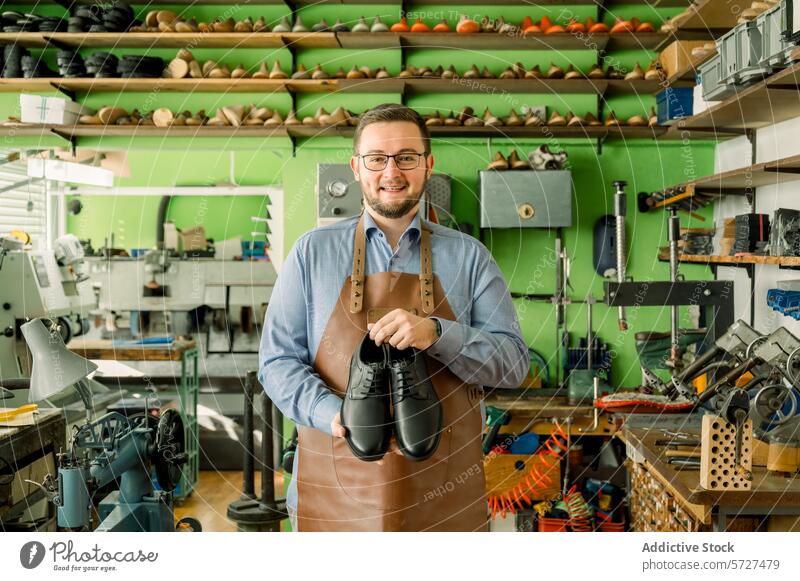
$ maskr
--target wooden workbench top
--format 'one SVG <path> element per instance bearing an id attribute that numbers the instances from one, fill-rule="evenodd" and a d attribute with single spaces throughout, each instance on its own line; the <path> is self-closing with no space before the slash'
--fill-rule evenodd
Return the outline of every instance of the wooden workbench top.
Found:
<path id="1" fill-rule="evenodd" d="M 196 343 L 192 340 L 182 340 L 178 339 L 167 345 L 133 345 L 115 346 L 111 340 L 88 340 L 79 338 L 71 341 L 67 346 L 69 350 L 88 359 L 128 361 L 181 361 L 184 352 L 195 347 Z"/>
<path id="2" fill-rule="evenodd" d="M 485 398 L 486 405 L 490 405 L 511 411 L 529 414 L 541 413 L 549 417 L 566 417 L 582 415 L 591 416 L 594 409 L 591 403 L 573 405 L 568 403 L 567 397 L 544 397 L 532 396 L 504 395 L 495 390 Z"/>
<path id="3" fill-rule="evenodd" d="M 33 414 L 34 422 L 32 425 L 6 425 L 0 424 L 0 440 L 3 440 L 25 430 L 36 429 L 36 427 L 60 417 L 62 413 L 62 409 L 52 408 L 40 408 L 37 412 Z"/>
<path id="4" fill-rule="evenodd" d="M 650 465 L 671 487 L 674 493 L 687 503 L 709 506 L 786 507 L 800 507 L 800 477 L 789 478 L 778 476 L 762 467 L 753 467 L 753 473 L 752 489 L 748 491 L 714 491 L 701 488 L 699 482 L 699 470 L 677 470 L 667 463 L 664 455 L 666 448 L 654 445 L 656 440 L 669 438 L 662 429 L 624 428 L 620 435 L 630 449 L 641 458 L 645 459 Z M 681 429 L 682 432 L 700 437 L 698 429 Z"/>

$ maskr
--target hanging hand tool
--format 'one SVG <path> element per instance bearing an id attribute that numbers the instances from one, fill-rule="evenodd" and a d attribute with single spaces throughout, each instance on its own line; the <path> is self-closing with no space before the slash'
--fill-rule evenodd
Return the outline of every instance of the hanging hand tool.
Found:
<path id="1" fill-rule="evenodd" d="M 491 450 L 501 428 L 509 423 L 511 419 L 511 415 L 509 411 L 500 409 L 489 405 L 486 409 L 487 416 L 486 423 L 488 430 L 483 438 L 482 447 L 484 454 L 488 454 Z"/>
<path id="2" fill-rule="evenodd" d="M 565 309 L 567 301 L 566 296 L 566 287 L 569 283 L 568 277 L 569 273 L 568 258 L 566 250 L 564 246 L 562 229 L 558 228 L 556 232 L 555 250 L 556 256 L 556 268 L 555 293 L 553 297 L 553 301 L 556 309 L 556 336 L 555 334 L 556 346 L 555 359 L 556 363 L 555 386 L 558 388 L 562 387 L 563 381 L 561 354 L 565 340 L 566 326 L 566 322 Z"/>
<path id="3" fill-rule="evenodd" d="M 627 211 L 627 201 L 624 188 L 628 183 L 624 181 L 615 181 L 612 185 L 616 188 L 614 201 L 615 211 L 616 233 L 616 240 L 617 280 L 620 283 L 625 282 L 626 270 L 626 248 L 625 225 L 625 219 Z M 618 310 L 618 314 L 619 330 L 624 331 L 628 329 L 625 311 L 625 307 L 619 305 Z"/>

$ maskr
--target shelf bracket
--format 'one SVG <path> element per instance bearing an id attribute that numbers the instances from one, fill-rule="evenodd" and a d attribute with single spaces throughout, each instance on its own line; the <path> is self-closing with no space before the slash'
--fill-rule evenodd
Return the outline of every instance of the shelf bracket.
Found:
<path id="1" fill-rule="evenodd" d="M 603 145 L 607 138 L 607 134 L 601 136 L 597 138 L 596 152 L 598 156 L 602 156 Z"/>
<path id="2" fill-rule="evenodd" d="M 597 16 L 596 21 L 602 23 L 607 11 L 606 0 L 596 0 L 597 10 Z"/>
<path id="3" fill-rule="evenodd" d="M 71 154 L 74 158 L 76 155 L 77 143 L 77 139 L 73 134 L 69 133 L 69 134 L 61 132 L 61 131 L 55 128 L 50 128 L 49 131 L 51 134 L 59 137 L 69 142 Z"/>
<path id="4" fill-rule="evenodd" d="M 755 129 L 746 129 L 744 133 L 751 146 L 751 165 L 756 164 L 757 142 L 757 134 Z"/>
<path id="5" fill-rule="evenodd" d="M 800 168 L 784 167 L 766 167 L 762 170 L 765 172 L 778 173 L 796 174 L 800 174 Z"/>
<path id="6" fill-rule="evenodd" d="M 70 100 L 74 102 L 77 102 L 76 96 L 76 92 L 74 90 L 68 89 L 61 85 L 53 82 L 51 82 L 50 85 L 53 89 L 61 93 L 65 96 Z"/>
<path id="7" fill-rule="evenodd" d="M 49 36 L 43 35 L 43 40 L 47 43 L 47 47 L 54 47 L 58 49 L 64 50 L 77 51 L 78 49 L 77 47 L 68 43 L 62 42 L 53 38 Z"/>

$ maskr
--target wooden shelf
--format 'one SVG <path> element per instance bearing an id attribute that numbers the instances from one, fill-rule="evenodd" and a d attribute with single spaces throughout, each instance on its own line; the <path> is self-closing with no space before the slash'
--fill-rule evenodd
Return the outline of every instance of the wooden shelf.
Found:
<path id="1" fill-rule="evenodd" d="M 726 0 L 722 2 L 718 0 L 698 0 L 682 13 L 672 18 L 672 23 L 675 27 L 656 48 L 660 50 L 675 40 L 691 40 L 714 39 L 719 37 L 731 30 L 737 23 L 739 13 L 750 6 L 750 0 Z"/>
<path id="2" fill-rule="evenodd" d="M 297 48 L 340 48 L 335 33 L 165 33 L 159 32 L 113 33 L 0 33 L 0 44 L 16 43 L 29 48 L 65 48 L 69 49 L 92 48 L 182 48 L 186 47 L 199 48 L 282 48 L 290 46 Z"/>
<path id="3" fill-rule="evenodd" d="M 762 264 L 767 264 L 792 267 L 800 267 L 800 257 L 760 256 L 715 256 L 695 255 L 679 254 L 679 262 L 726 266 L 732 266 Z M 669 251 L 663 248 L 659 252 L 659 260 L 664 261 L 669 261 Z"/>
<path id="4" fill-rule="evenodd" d="M 437 138 L 479 137 L 542 138 L 553 136 L 562 138 L 615 139 L 621 140 L 632 139 L 655 139 L 664 129 L 660 127 L 553 127 L 547 126 L 531 127 L 456 127 L 434 126 L 429 128 L 432 137 Z M 354 127 L 333 127 L 329 128 L 309 127 L 289 127 L 289 134 L 296 137 L 308 137 L 326 135 L 352 136 Z"/>
<path id="5" fill-rule="evenodd" d="M 422 6 L 427 4 L 452 6 L 465 5 L 487 5 L 494 4 L 506 6 L 531 5 L 531 0 L 502 0 L 493 3 L 489 0 L 433 0 L 427 1 L 401 0 L 343 0 L 247 0 L 248 5 L 277 5 L 300 6 L 324 4 L 345 5 L 373 4 Z M 606 6 L 619 5 L 628 5 L 640 3 L 661 8 L 686 6 L 691 0 L 537 0 L 536 5 L 564 5 L 568 6 L 583 5 L 602 5 Z M 148 0 L 147 4 L 156 6 L 163 5 L 207 5 L 238 6 L 242 5 L 242 0 Z M 41 4 L 41 0 L 13 0 L 12 5 L 34 5 Z M 77 0 L 76 4 L 94 4 L 97 0 Z"/>
<path id="6" fill-rule="evenodd" d="M 667 36 L 661 33 L 619 34 L 598 34 L 582 37 L 568 33 L 546 34 L 512 35 L 493 33 L 461 34 L 454 32 L 432 33 L 340 33 L 336 35 L 343 48 L 363 48 L 367 49 L 404 47 L 409 48 L 441 48 L 485 50 L 584 50 L 655 49 Z"/>
<path id="7" fill-rule="evenodd" d="M 400 48 L 440 48 L 490 50 L 597 50 L 643 49 L 653 50 L 668 37 L 664 33 L 616 34 L 600 34 L 582 37 L 567 33 L 547 35 L 535 34 L 520 36 L 492 33 L 460 34 L 455 32 L 441 33 L 233 33 L 50 33 L 30 32 L 26 33 L 0 33 L 0 44 L 16 43 L 31 48 L 180 48 L 188 46 L 195 48 L 337 48 L 359 49 Z"/>
<path id="8" fill-rule="evenodd" d="M 675 25 L 678 31 L 685 31 L 692 30 L 705 32 L 710 35 L 715 33 L 722 34 L 736 26 L 739 14 L 743 10 L 750 7 L 751 0 L 726 0 L 722 3 L 718 0 L 698 0 L 695 4 L 690 5 L 685 12 L 675 16 L 672 21 Z"/>
<path id="9" fill-rule="evenodd" d="M 658 81 L 641 81 L 573 79 L 456 79 L 420 78 L 298 80 L 252 79 L 186 79 L 74 78 L 36 78 L 32 79 L 0 79 L 0 92 L 42 92 L 61 90 L 75 93 L 128 92 L 150 92 L 155 90 L 169 92 L 208 92 L 231 93 L 254 92 L 277 93 L 291 92 L 298 93 L 317 93 L 334 92 L 357 93 L 473 93 L 479 90 L 494 93 L 595 94 L 652 94 L 662 88 Z"/>
<path id="10" fill-rule="evenodd" d="M 760 128 L 800 116 L 800 61 L 767 78 L 739 91 L 733 96 L 699 114 L 684 119 L 672 126 L 664 136 L 665 139 L 682 139 L 681 130 L 703 131 L 717 139 L 726 139 L 744 134 L 746 130 Z"/>
<path id="11" fill-rule="evenodd" d="M 0 126 L 0 135 L 20 135 L 31 136 L 53 134 L 66 138 L 79 137 L 145 136 L 152 137 L 213 137 L 244 136 L 273 137 L 304 137 L 335 136 L 352 137 L 355 128 L 350 126 L 340 127 L 287 126 L 275 128 L 254 127 L 184 126 L 161 128 L 150 126 L 107 126 L 85 125 L 68 126 L 52 125 L 8 124 Z M 488 137 L 545 138 L 552 136 L 567 138 L 616 139 L 652 139 L 664 130 L 660 127 L 622 127 L 616 128 L 594 127 L 452 127 L 437 126 L 429 128 L 433 137 L 451 138 L 468 137 Z"/>
<path id="12" fill-rule="evenodd" d="M 746 195 L 752 194 L 754 188 L 791 182 L 800 180 L 800 155 L 799 155 L 768 162 L 760 163 L 745 167 L 716 174 L 681 184 L 683 186 L 693 186 L 697 192 L 723 194 Z"/>
<path id="13" fill-rule="evenodd" d="M 126 92 L 148 92 L 152 91 L 177 92 L 209 92 L 230 93 L 253 92 L 287 92 L 287 82 L 282 80 L 256 79 L 211 79 L 113 78 L 39 78 L 35 79 L 0 79 L 0 92 L 43 92 L 55 90 L 61 90 L 79 93 Z"/>
<path id="14" fill-rule="evenodd" d="M 627 93 L 650 94 L 659 89 L 659 82 L 645 81 L 534 79 L 508 80 L 502 79 L 459 79 L 453 80 L 431 79 L 362 79 L 357 80 L 337 79 L 323 80 L 217 79 L 149 79 L 39 78 L 35 79 L 0 79 L 0 92 L 44 92 L 56 89 L 80 93 L 117 92 L 149 92 L 155 90 L 170 92 L 280 92 L 313 93 L 334 92 L 357 93 L 377 92 L 456 93 L 474 93 L 476 85 L 493 92 L 580 94 Z"/>

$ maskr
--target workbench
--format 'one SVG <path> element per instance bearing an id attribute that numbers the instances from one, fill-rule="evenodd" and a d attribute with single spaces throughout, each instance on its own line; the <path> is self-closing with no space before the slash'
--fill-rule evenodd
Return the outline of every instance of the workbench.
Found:
<path id="1" fill-rule="evenodd" d="M 492 406 L 510 412 L 511 418 L 510 423 L 501 431 L 511 433 L 519 433 L 525 429 L 540 435 L 548 435 L 552 431 L 554 422 L 559 422 L 564 430 L 569 432 L 571 436 L 613 436 L 616 430 L 613 414 L 604 413 L 593 406 L 592 402 L 577 404 L 569 404 L 566 396 L 543 397 L 532 395 L 536 390 L 527 390 L 524 396 L 516 390 L 495 389 L 487 394 L 484 400 L 486 406 Z"/>
<path id="2" fill-rule="evenodd" d="M 627 423 L 617 435 L 625 442 L 628 459 L 631 465 L 629 471 L 637 477 L 651 483 L 648 490 L 642 490 L 642 485 L 629 487 L 629 491 L 634 497 L 628 500 L 632 515 L 632 525 L 637 523 L 636 511 L 650 509 L 658 513 L 663 507 L 668 512 L 679 510 L 688 514 L 696 524 L 687 526 L 685 530 L 702 530 L 710 526 L 717 531 L 727 531 L 729 517 L 788 515 L 795 516 L 800 515 L 800 477 L 788 478 L 771 473 L 763 467 L 753 467 L 752 489 L 748 491 L 736 490 L 719 491 L 700 488 L 700 470 L 680 469 L 667 463 L 665 455 L 666 448 L 656 445 L 655 441 L 671 437 L 674 427 L 634 427 Z M 663 530 L 669 528 L 662 518 L 647 517 L 646 522 L 638 521 L 645 530 Z M 680 432 L 700 439 L 700 425 L 688 424 L 679 428 Z"/>
<path id="3" fill-rule="evenodd" d="M 24 481 L 31 480 L 41 484 L 48 472 L 55 480 L 56 474 L 56 454 L 66 451 L 66 421 L 61 409 L 41 409 L 33 415 L 32 425 L 10 426 L 0 424 L 0 529 L 6 530 L 31 506 L 44 498 L 44 493 L 37 487 Z"/>
<path id="4" fill-rule="evenodd" d="M 66 346 L 69 350 L 87 359 L 123 361 L 175 361 L 181 364 L 180 382 L 178 386 L 179 410 L 183 419 L 185 436 L 187 460 L 180 483 L 173 494 L 177 502 L 186 498 L 196 486 L 199 475 L 199 428 L 197 411 L 199 394 L 199 353 L 195 341 L 178 339 L 166 344 L 122 344 L 107 340 L 76 338 Z"/>

